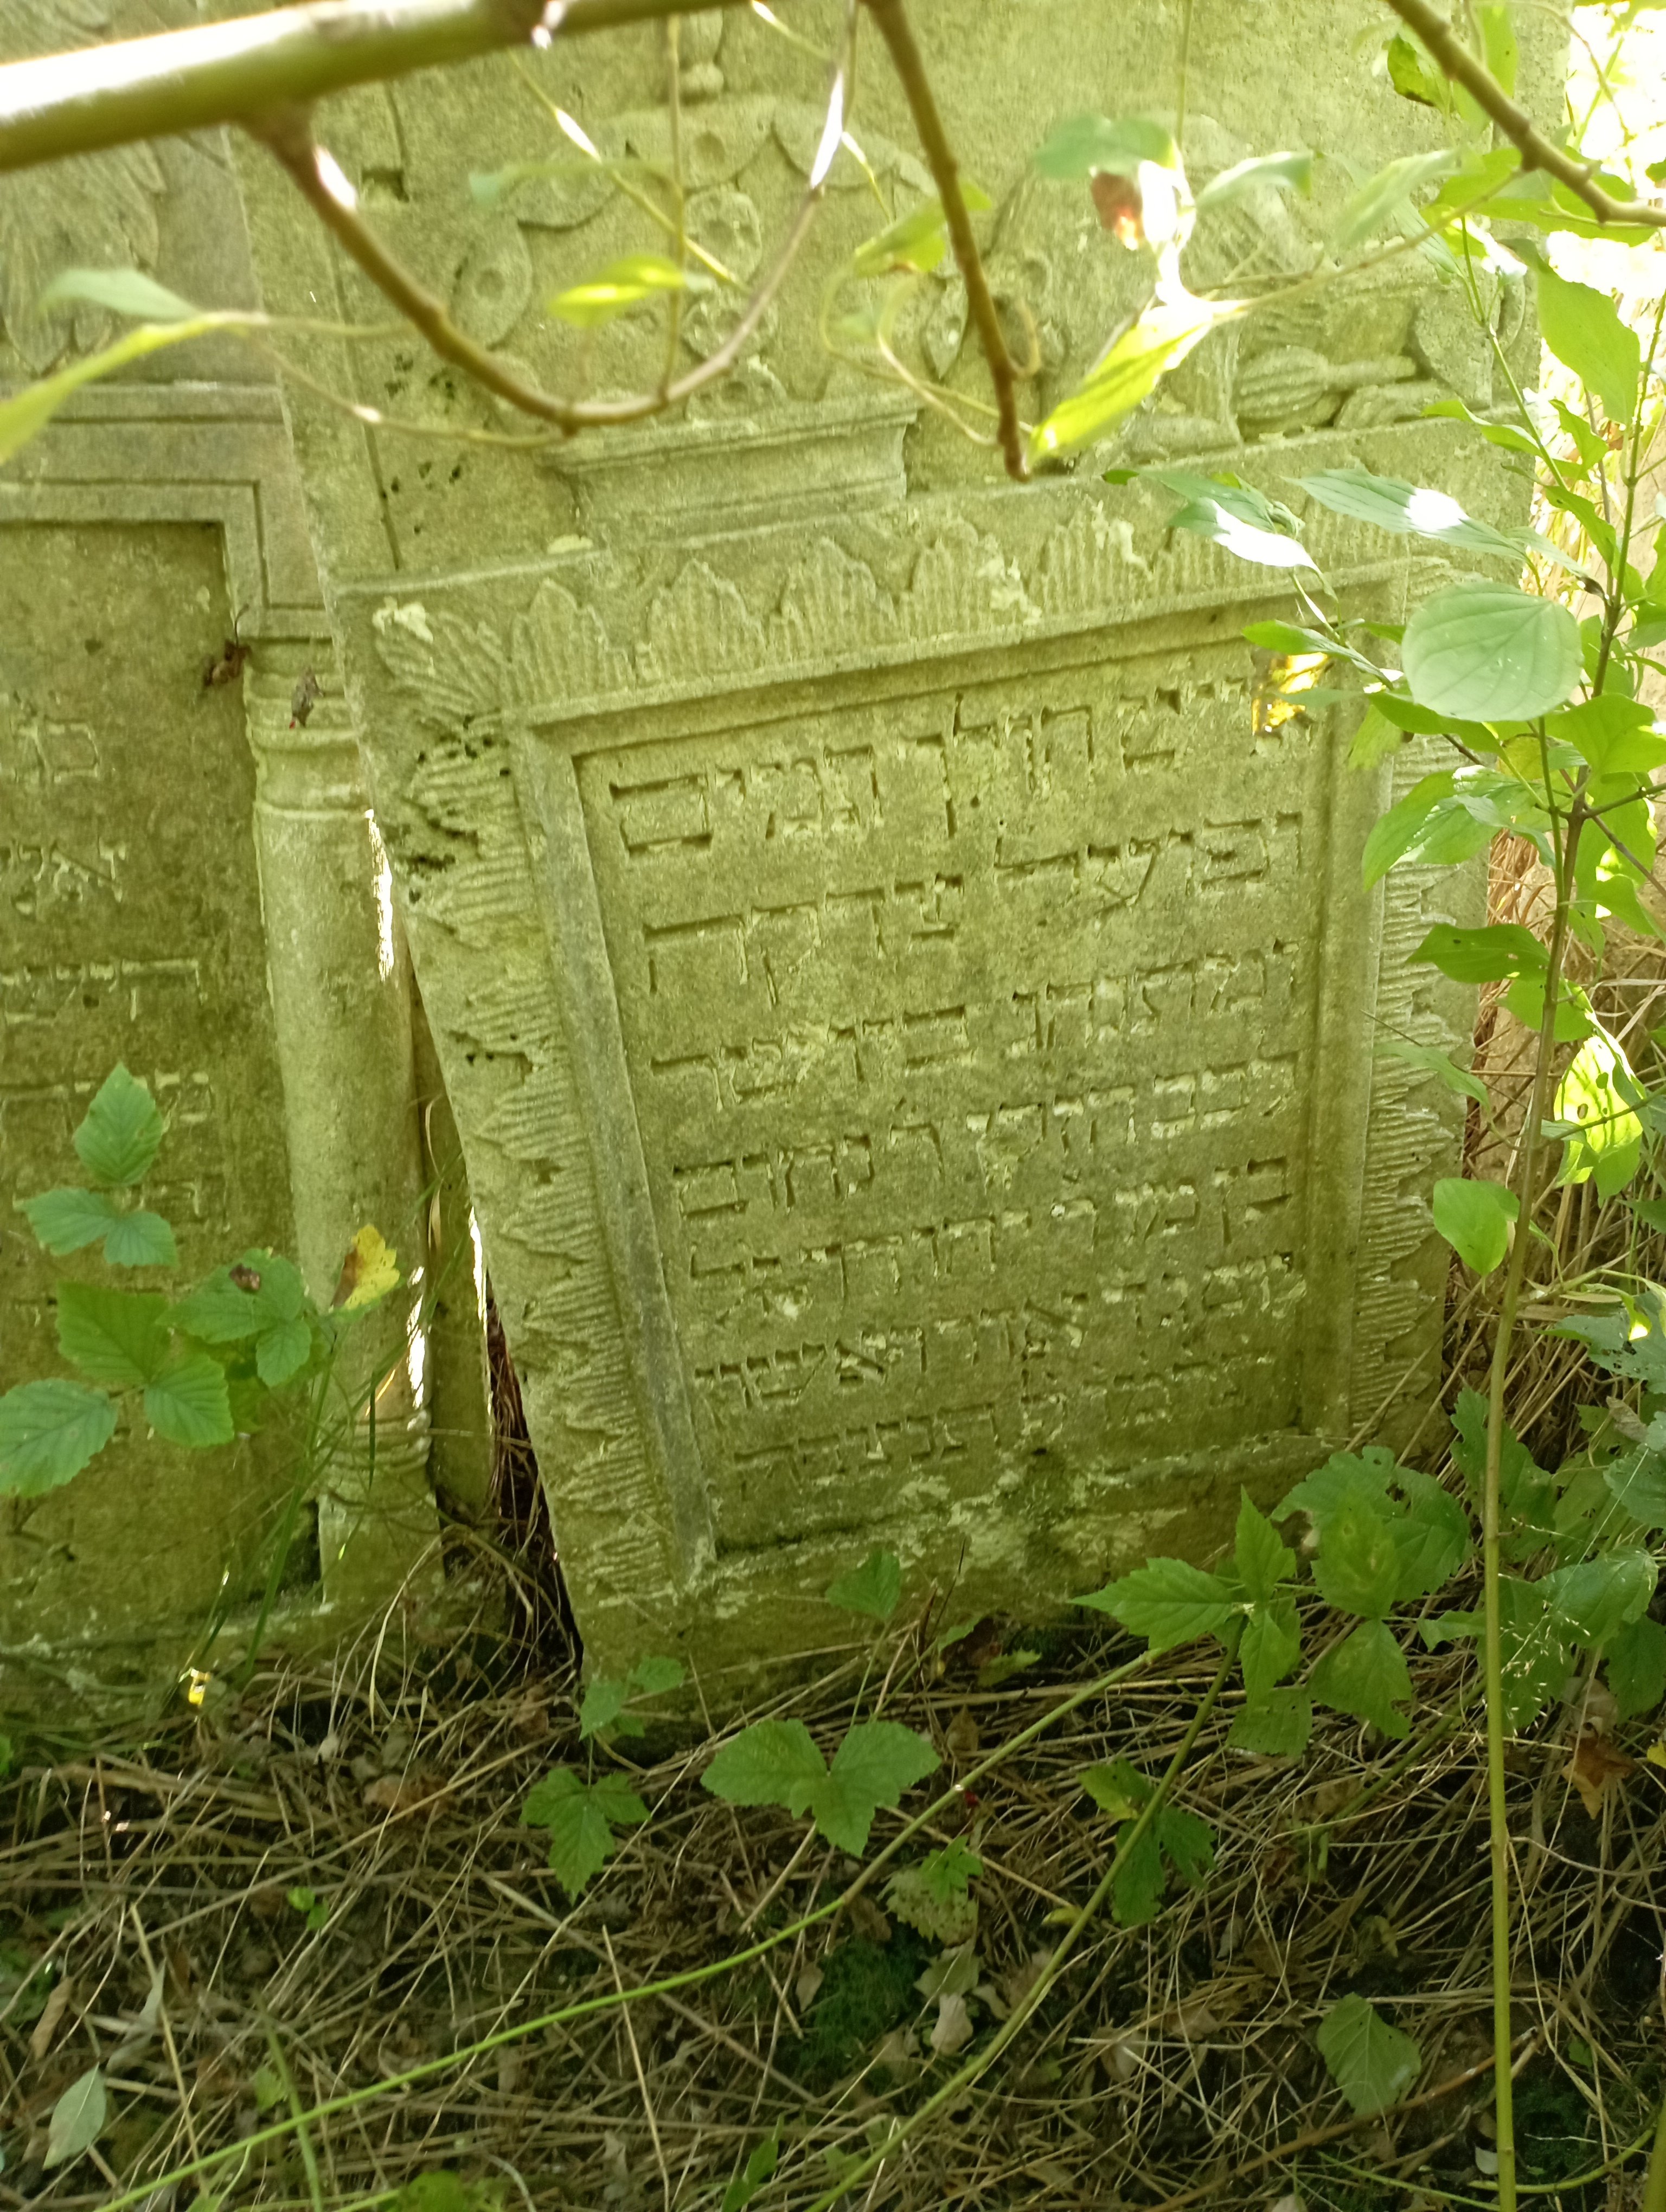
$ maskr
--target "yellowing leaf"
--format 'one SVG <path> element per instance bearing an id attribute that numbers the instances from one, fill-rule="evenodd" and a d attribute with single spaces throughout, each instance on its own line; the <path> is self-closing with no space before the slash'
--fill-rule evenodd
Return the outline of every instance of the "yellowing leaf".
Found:
<path id="1" fill-rule="evenodd" d="M 1116 339 L 1081 385 L 1056 406 L 1031 436 L 1031 459 L 1051 459 L 1104 434 L 1152 393 L 1163 375 L 1183 362 L 1216 324 L 1240 312 L 1234 303 L 1212 303 L 1184 293 L 1148 307 L 1132 326 Z"/>
<path id="2" fill-rule="evenodd" d="M 593 276 L 555 295 L 549 303 L 551 313 L 581 328 L 603 323 L 659 294 L 704 288 L 705 282 L 660 254 L 638 253 L 623 257 Z"/>
<path id="3" fill-rule="evenodd" d="M 400 1279 L 395 1251 L 386 1245 L 377 1228 L 368 1224 L 359 1231 L 345 1258 L 332 1302 L 334 1307 L 347 1312 L 362 1310 L 374 1304 L 397 1287 Z"/>

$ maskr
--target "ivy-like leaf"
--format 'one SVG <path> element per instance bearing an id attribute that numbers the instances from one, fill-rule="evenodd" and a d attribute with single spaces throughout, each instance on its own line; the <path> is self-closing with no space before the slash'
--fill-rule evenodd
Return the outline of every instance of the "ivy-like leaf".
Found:
<path id="1" fill-rule="evenodd" d="M 1395 1705 L 1412 1697 L 1413 1688 L 1405 1657 L 1389 1629 L 1379 1620 L 1368 1620 L 1322 1656 L 1313 1670 L 1310 1688 L 1316 1701 L 1375 1724 L 1386 1737 L 1399 1740 L 1409 1735 L 1409 1723 Z"/>
<path id="2" fill-rule="evenodd" d="M 1178 1559 L 1153 1559 L 1100 1590 L 1078 1598 L 1075 1602 L 1110 1614 L 1132 1634 L 1146 1638 L 1153 1652 L 1160 1652 L 1208 1634 L 1218 1634 L 1238 1607 L 1237 1589 L 1216 1575 Z"/>
<path id="3" fill-rule="evenodd" d="M 528 1794 L 521 1814 L 523 1825 L 544 1828 L 549 1837 L 548 1862 L 570 1897 L 576 1898 L 617 1847 L 615 1829 L 641 1825 L 649 1817 L 644 1802 L 618 1776 L 606 1775 L 588 1785 L 569 1769 L 556 1769 L 542 1779 Z"/>
<path id="4" fill-rule="evenodd" d="M 875 1547 L 860 1566 L 836 1580 L 826 1591 L 827 1601 L 841 1609 L 868 1617 L 883 1623 L 890 1620 L 900 1602 L 902 1583 L 901 1565 L 896 1556 L 882 1548 Z"/>
<path id="5" fill-rule="evenodd" d="M 64 1281 L 59 1285 L 57 1297 L 58 1345 L 64 1357 L 94 1382 L 118 1388 L 140 1387 L 150 1382 L 158 1371 L 166 1351 L 167 1302 L 157 1294 L 119 1291 Z"/>
<path id="6" fill-rule="evenodd" d="M 224 1369 L 205 1352 L 188 1352 L 175 1359 L 145 1388 L 143 1404 L 146 1419 L 157 1434 L 168 1441 L 195 1449 L 205 1449 L 231 1442 L 234 1435 Z"/>
<path id="7" fill-rule="evenodd" d="M 162 1118 L 148 1088 L 119 1063 L 95 1096 L 84 1119 L 73 1133 L 72 1142 L 85 1167 L 98 1182 L 107 1187 L 127 1187 L 139 1182 L 149 1169 L 165 1130 Z"/>
<path id="8" fill-rule="evenodd" d="M 70 1480 L 107 1443 L 115 1429 L 115 1406 L 105 1392 L 68 1379 L 48 1379 L 22 1384 L 0 1395 L 0 1494 L 38 1496 Z"/>
<path id="9" fill-rule="evenodd" d="M 853 1724 L 837 1749 L 827 1776 L 813 1784 L 807 1801 L 819 1830 L 836 1845 L 858 1857 L 865 1849 L 877 1809 L 897 1807 L 903 1791 L 941 1765 L 937 1752 L 925 1738 L 897 1723 L 879 1721 Z"/>
<path id="10" fill-rule="evenodd" d="M 1422 2051 L 1415 2040 L 1387 2021 L 1364 1997 L 1351 1994 L 1333 2008 L 1320 2025 L 1316 2040 L 1327 2068 L 1354 2112 L 1362 2115 L 1383 2111 L 1402 2097 L 1416 2080 L 1423 2063 Z"/>

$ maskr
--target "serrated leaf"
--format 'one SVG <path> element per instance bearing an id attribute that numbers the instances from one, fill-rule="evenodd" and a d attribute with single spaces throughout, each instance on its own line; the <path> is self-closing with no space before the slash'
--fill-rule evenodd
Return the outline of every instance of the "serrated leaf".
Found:
<path id="1" fill-rule="evenodd" d="M 174 1323 L 182 1332 L 204 1343 L 221 1344 L 244 1341 L 299 1316 L 307 1304 L 300 1273 L 289 1260 L 263 1249 L 251 1249 L 235 1262 L 217 1268 L 174 1308 Z"/>
<path id="2" fill-rule="evenodd" d="M 876 1547 L 860 1566 L 836 1580 L 826 1590 L 827 1601 L 842 1609 L 871 1618 L 883 1623 L 890 1620 L 900 1602 L 902 1583 L 901 1562 L 889 1552 Z"/>
<path id="3" fill-rule="evenodd" d="M 1377 1725 L 1384 1735 L 1398 1740 L 1409 1735 L 1409 1723 L 1395 1708 L 1396 1701 L 1408 1700 L 1414 1692 L 1406 1659 L 1392 1633 L 1380 1620 L 1368 1620 L 1322 1656 L 1313 1670 L 1310 1687 L 1314 1700 Z"/>
<path id="4" fill-rule="evenodd" d="M 1437 712 L 1481 722 L 1532 720 L 1569 700 L 1582 678 L 1583 664 L 1578 623 L 1561 603 L 1493 583 L 1469 580 L 1434 593 L 1420 605 L 1408 622 L 1402 648 L 1402 672 L 1414 701 Z"/>
<path id="5" fill-rule="evenodd" d="M 1315 1583 L 1329 1605 L 1378 1622 L 1396 1603 L 1402 1565 L 1388 1512 L 1359 1496 L 1343 1500 L 1322 1522 L 1319 1552 L 1314 1565 Z"/>
<path id="6" fill-rule="evenodd" d="M 73 1133 L 72 1142 L 87 1170 L 102 1185 L 125 1188 L 139 1182 L 150 1167 L 165 1130 L 162 1118 L 148 1088 L 119 1063 L 96 1094 L 85 1117 Z"/>
<path id="7" fill-rule="evenodd" d="M 1355 2112 L 1364 2114 L 1383 2111 L 1404 2095 L 1417 2078 L 1423 2063 L 1421 2050 L 1414 2039 L 1390 2024 L 1364 1997 L 1352 1994 L 1334 2007 L 1319 2027 L 1316 2040 L 1329 2073 Z"/>
<path id="8" fill-rule="evenodd" d="M 1182 1880 L 1192 1887 L 1199 1885 L 1213 1868 L 1216 1845 L 1215 1832 L 1207 1821 L 1183 1808 L 1165 1805 L 1158 1812 L 1155 1824 L 1160 1846 Z"/>
<path id="9" fill-rule="evenodd" d="M 1624 1721 L 1653 1709 L 1666 1694 L 1666 1628 L 1645 1613 L 1616 1634 L 1608 1644 L 1606 1657 L 1607 1680 L 1618 1707 L 1618 1717 Z"/>
<path id="10" fill-rule="evenodd" d="M 119 1216 L 119 1209 L 106 1194 L 66 1186 L 19 1202 L 42 1249 L 61 1257 L 103 1239 Z"/>
<path id="11" fill-rule="evenodd" d="M 312 1331 L 307 1318 L 298 1316 L 262 1333 L 256 1343 L 256 1365 L 260 1379 L 270 1389 L 282 1388 L 306 1366 L 312 1350 Z"/>
<path id="12" fill-rule="evenodd" d="M 1272 1522 L 1257 1509 L 1246 1490 L 1242 1490 L 1235 1533 L 1234 1569 L 1247 1596 L 1256 1601 L 1271 1598 L 1279 1585 L 1294 1576 L 1297 1563 L 1294 1553 L 1285 1546 Z"/>
<path id="13" fill-rule="evenodd" d="M 581 1740 L 587 1739 L 612 1725 L 624 1710 L 630 1692 L 627 1680 L 597 1679 L 587 1685 L 579 1715 Z"/>
<path id="14" fill-rule="evenodd" d="M 1261 1756 L 1296 1756 L 1305 1749 L 1312 1731 L 1312 1702 L 1306 1690 L 1293 1686 L 1279 1686 L 1266 1691 L 1260 1698 L 1249 1701 L 1235 1717 L 1226 1737 L 1227 1747 Z"/>
<path id="15" fill-rule="evenodd" d="M 1150 1798 L 1152 1784 L 1126 1759 L 1119 1759 L 1091 1765 L 1078 1776 L 1079 1785 L 1101 1811 L 1118 1821 L 1130 1820 Z"/>
<path id="16" fill-rule="evenodd" d="M 1543 1577 L 1537 1585 L 1574 1641 L 1589 1648 L 1606 1645 L 1620 1631 L 1643 1617 L 1655 1592 L 1658 1577 L 1653 1557 L 1645 1550 L 1629 1548 L 1611 1552 L 1555 1570 Z"/>
<path id="17" fill-rule="evenodd" d="M 1629 1517 L 1645 1528 L 1666 1528 L 1666 1459 L 1652 1452 L 1646 1452 L 1634 1458 L 1630 1457 L 1605 1470 L 1605 1482 L 1620 1508 Z"/>
<path id="18" fill-rule="evenodd" d="M 727 1802 L 740 1805 L 781 1804 L 796 1815 L 805 1810 L 812 1790 L 827 1775 L 826 1763 L 802 1721 L 767 1720 L 753 1723 L 721 1747 L 702 1777 L 702 1786 Z"/>
<path id="19" fill-rule="evenodd" d="M 667 1656 L 649 1655 L 635 1664 L 628 1679 L 633 1694 L 647 1697 L 666 1694 L 681 1686 L 686 1677 L 686 1669 L 681 1662 Z"/>
<path id="20" fill-rule="evenodd" d="M 1154 1917 L 1160 1908 L 1164 1886 L 1162 1856 L 1154 1825 L 1149 1824 L 1137 1837 L 1133 1834 L 1133 1823 L 1128 1823 L 1119 1834 L 1118 1847 L 1121 1856 L 1111 1883 L 1113 1915 L 1120 1926 L 1129 1928 L 1143 1925 Z"/>
<path id="21" fill-rule="evenodd" d="M 1298 1663 L 1301 1650 L 1301 1632 L 1294 1597 L 1285 1592 L 1270 1601 L 1256 1602 L 1249 1613 L 1240 1641 L 1238 1656 L 1246 1690 L 1252 1705 L 1262 1702 L 1274 1686 Z"/>
<path id="22" fill-rule="evenodd" d="M 0 1494 L 38 1496 L 71 1480 L 109 1440 L 115 1428 L 115 1407 L 106 1392 L 66 1379 L 49 1379 L 19 1385 L 0 1396 Z"/>
<path id="23" fill-rule="evenodd" d="M 204 1449 L 232 1442 L 234 1434 L 224 1369 L 208 1353 L 195 1351 L 176 1359 L 146 1387 L 143 1401 L 145 1417 L 157 1434 L 167 1440 L 194 1449 Z"/>
<path id="24" fill-rule="evenodd" d="M 1298 1510 L 1308 1513 L 1322 1539 L 1330 1517 L 1352 1501 L 1362 1501 L 1372 1506 L 1386 1502 L 1389 1481 L 1395 1471 L 1392 1455 L 1382 1447 L 1369 1447 L 1361 1454 L 1335 1453 L 1292 1488 L 1274 1509 L 1273 1518 L 1280 1522 Z"/>
<path id="25" fill-rule="evenodd" d="M 898 1723 L 879 1721 L 853 1724 L 836 1752 L 828 1775 L 812 1784 L 807 1803 L 821 1832 L 838 1847 L 858 1856 L 865 1850 L 874 1815 L 879 1808 L 895 1808 L 905 1790 L 938 1768 L 941 1760 L 927 1740 Z"/>
<path id="26" fill-rule="evenodd" d="M 1414 1468 L 1397 1468 L 1395 1480 L 1408 1499 L 1408 1513 L 1391 1524 L 1401 1565 L 1397 1602 L 1403 1604 L 1438 1590 L 1459 1572 L 1470 1556 L 1473 1547 L 1469 1520 L 1460 1501 L 1432 1475 Z"/>
<path id="27" fill-rule="evenodd" d="M 976 1934 L 978 1915 L 976 1901 L 970 1895 L 970 1880 L 982 1871 L 982 1861 L 955 1838 L 918 1865 L 894 1875 L 885 1892 L 887 1903 L 894 1915 L 933 1941 L 946 1946 L 969 1942 Z"/>
<path id="28" fill-rule="evenodd" d="M 152 1380 L 166 1352 L 165 1318 L 168 1311 L 167 1301 L 158 1294 L 121 1291 L 64 1281 L 59 1285 L 57 1297 L 58 1340 L 63 1356 L 94 1382 L 118 1388 L 138 1387 Z"/>
<path id="29" fill-rule="evenodd" d="M 1098 1591 L 1079 1597 L 1075 1602 L 1110 1614 L 1132 1634 L 1146 1638 L 1154 1654 L 1219 1631 L 1233 1613 L 1238 1601 L 1236 1591 L 1218 1576 L 1180 1559 L 1154 1559 Z"/>
<path id="30" fill-rule="evenodd" d="M 47 2146 L 42 2164 L 49 2171 L 81 2157 L 98 2138 L 107 2121 L 107 2101 L 102 2069 L 96 2064 L 82 2074 L 62 2093 L 53 2107 L 48 2124 Z"/>
<path id="31" fill-rule="evenodd" d="M 588 1786 L 569 1770 L 557 1768 L 536 1784 L 525 1801 L 521 1817 L 523 1825 L 544 1828 L 549 1836 L 548 1863 L 570 1896 L 575 1899 L 617 1848 L 614 1827 L 639 1825 L 648 1818 L 643 1801 L 619 1777 L 607 1776 Z"/>
<path id="32" fill-rule="evenodd" d="M 105 1239 L 102 1255 L 109 1265 L 128 1267 L 173 1267 L 178 1264 L 178 1251 L 172 1227 L 164 1218 L 150 1210 L 138 1210 L 119 1215 Z"/>
<path id="33" fill-rule="evenodd" d="M 1519 1199 L 1502 1185 L 1488 1180 L 1465 1177 L 1439 1179 L 1433 1187 L 1432 1208 L 1435 1228 L 1474 1273 L 1483 1278 L 1501 1265 L 1509 1249 L 1510 1229 L 1519 1215 Z"/>

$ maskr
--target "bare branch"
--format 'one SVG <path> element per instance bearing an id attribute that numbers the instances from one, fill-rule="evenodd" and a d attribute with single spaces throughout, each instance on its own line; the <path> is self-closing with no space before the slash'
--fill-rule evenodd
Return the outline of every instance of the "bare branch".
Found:
<path id="1" fill-rule="evenodd" d="M 1415 33 L 1449 80 L 1462 88 L 1521 153 L 1524 168 L 1542 170 L 1569 187 L 1602 222 L 1666 228 L 1666 207 L 1647 202 L 1616 199 L 1593 181 L 1598 163 L 1577 161 L 1537 131 L 1530 116 L 1512 100 L 1478 58 L 1466 48 L 1427 0 L 1386 0 L 1386 4 Z"/>
<path id="2" fill-rule="evenodd" d="M 0 65 L 0 173 L 125 143 L 229 123 L 289 105 L 305 106 L 331 92 L 502 50 L 745 0 L 310 0 L 262 15 Z"/>
<path id="3" fill-rule="evenodd" d="M 999 434 L 1008 474 L 1021 482 L 1030 474 L 1018 411 L 1017 375 L 988 286 L 958 180 L 958 167 L 942 123 L 902 0 L 865 0 L 887 46 L 906 95 L 939 197 L 957 260 L 967 288 L 969 302 L 995 388 L 999 411 Z"/>

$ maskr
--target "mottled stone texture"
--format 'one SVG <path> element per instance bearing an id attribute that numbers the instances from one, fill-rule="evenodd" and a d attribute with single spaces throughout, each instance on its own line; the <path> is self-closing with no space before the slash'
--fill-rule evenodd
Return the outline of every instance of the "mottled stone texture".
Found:
<path id="1" fill-rule="evenodd" d="M 412 1040 L 410 969 L 339 680 L 277 389 L 258 358 L 217 338 L 87 390 L 0 474 L 0 1386 L 59 1370 L 51 1297 L 63 1274 L 106 1279 L 95 1253 L 54 1262 L 39 1253 L 11 1201 L 78 1176 L 69 1133 L 118 1058 L 149 1083 L 170 1123 L 150 1200 L 174 1221 L 187 1273 L 262 1243 L 294 1254 L 325 1302 L 356 1227 L 374 1220 L 419 1275 L 439 1259 Z M 80 1479 L 46 1498 L 0 1501 L 0 1706 L 54 1710 L 160 1689 L 221 1630 L 226 1651 L 266 1580 L 271 1538 L 297 1478 L 299 1432 L 282 1426 L 222 1451 L 192 1455 L 127 1428 Z M 277 1610 L 284 1633 L 316 1640 L 356 1625 L 404 1592 L 429 1615 L 439 1589 L 433 1481 L 477 1507 L 489 1460 L 481 1334 L 464 1200 L 447 1232 L 465 1254 L 448 1276 L 448 1307 L 405 1360 L 406 1303 L 384 1316 L 378 1350 L 400 1364 L 381 1407 L 374 1482 L 362 1448 L 337 1455 L 311 1485 Z M 222 143 L 205 137 L 0 180 L 0 383 L 24 380 L 106 341 L 109 319 L 92 309 L 42 316 L 33 303 L 58 266 L 132 264 L 216 306 L 254 301 L 246 233 Z M 37 51 L 156 27 L 149 8 L 109 13 L 80 0 L 32 0 L 0 15 L 0 52 Z M 249 649 L 233 681 L 204 683 L 230 640 Z M 297 716 L 297 686 L 310 670 L 319 697 Z M 445 1437 L 432 1436 L 430 1410 L 446 1395 Z"/>
<path id="2" fill-rule="evenodd" d="M 1151 1547 L 1207 1547 L 1244 1481 L 1264 1496 L 1353 1432 L 1403 1434 L 1433 1383 L 1444 1266 L 1426 1194 L 1456 1156 L 1453 1102 L 1372 1045 L 1379 1033 L 1461 1044 L 1469 999 L 1404 957 L 1432 920 L 1475 918 L 1479 878 L 1408 871 L 1363 897 L 1359 854 L 1392 774 L 1349 775 L 1332 718 L 1258 719 L 1246 621 L 1287 606 L 1281 580 L 1163 527 L 1165 500 L 1099 481 L 1104 459 L 1197 455 L 1286 495 L 1304 469 L 1361 462 L 1505 514 L 1517 490 L 1455 425 L 1418 419 L 1441 392 L 1491 404 L 1492 353 L 1414 256 L 1219 334 L 1094 463 L 1022 489 L 912 397 L 829 355 L 817 329 L 827 277 L 879 219 L 861 167 L 841 154 L 812 240 L 734 380 L 676 421 L 525 453 L 402 439 L 294 393 L 289 416 L 352 705 L 581 1624 L 599 1667 L 678 1644 L 715 1677 L 826 1639 L 825 1583 L 876 1541 L 901 1553 L 911 1595 L 1038 1614 Z M 1183 13 L 1192 21 L 1185 147 L 1199 179 L 1250 153 L 1301 143 L 1366 167 L 1435 137 L 1360 58 L 1367 6 L 920 0 L 913 13 L 963 162 L 994 198 L 983 227 L 1001 310 L 1039 365 L 1027 411 L 1068 390 L 1152 280 L 1104 231 L 1087 193 L 1038 180 L 1027 156 L 1064 112 L 1176 108 Z M 569 388 L 651 386 L 666 363 L 664 320 L 635 317 L 587 337 L 545 317 L 544 299 L 656 234 L 554 131 L 543 94 L 621 161 L 665 164 L 672 144 L 666 42 L 648 28 L 355 97 L 320 122 L 371 219 L 479 340 Z M 684 26 L 678 83 L 690 231 L 742 278 L 763 267 L 812 161 L 824 89 L 815 65 L 743 12 Z M 377 319 L 382 308 L 252 152 L 240 169 L 262 288 L 273 309 Z M 1201 228 L 1188 264 L 1197 284 L 1304 269 L 1351 178 L 1332 160 L 1311 206 L 1266 192 Z M 411 343 L 318 343 L 307 365 L 363 404 L 501 433 L 494 408 Z M 1321 516 L 1311 542 L 1351 609 L 1391 621 L 1439 568 L 1410 569 L 1405 543 Z M 988 392 L 946 262 L 897 324 L 896 343 L 918 373 L 973 398 Z M 885 191 L 903 206 L 926 187 L 903 103 L 872 41 L 850 128 Z M 734 312 L 720 292 L 691 303 L 675 346 L 679 367 L 719 343 Z M 469 192 L 468 173 L 563 157 L 490 206 Z M 1522 298 L 1492 302 L 1501 338 L 1532 371 Z"/>

